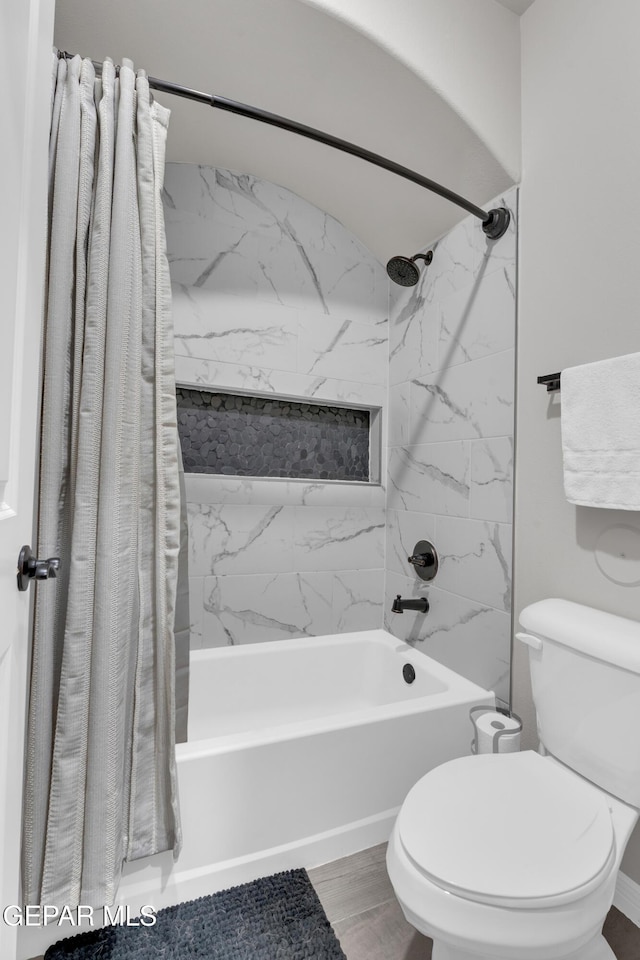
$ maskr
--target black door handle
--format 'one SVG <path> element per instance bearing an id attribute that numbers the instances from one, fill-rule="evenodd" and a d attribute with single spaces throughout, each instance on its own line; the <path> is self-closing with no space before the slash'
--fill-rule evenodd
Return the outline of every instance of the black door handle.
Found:
<path id="1" fill-rule="evenodd" d="M 43 560 L 36 559 L 29 545 L 24 545 L 21 550 L 18 558 L 17 575 L 17 584 L 19 592 L 27 590 L 31 580 L 45 580 L 56 577 L 61 565 L 60 558 L 51 558 Z"/>

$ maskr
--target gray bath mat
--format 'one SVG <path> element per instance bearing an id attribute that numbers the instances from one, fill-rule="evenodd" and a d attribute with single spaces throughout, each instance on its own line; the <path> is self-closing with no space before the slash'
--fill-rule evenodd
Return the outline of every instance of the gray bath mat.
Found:
<path id="1" fill-rule="evenodd" d="M 342 960 L 346 959 L 305 870 L 300 869 L 284 872 L 205 897 L 158 911 L 156 925 L 144 927 L 110 926 L 59 941 L 47 950 L 44 960 Z"/>

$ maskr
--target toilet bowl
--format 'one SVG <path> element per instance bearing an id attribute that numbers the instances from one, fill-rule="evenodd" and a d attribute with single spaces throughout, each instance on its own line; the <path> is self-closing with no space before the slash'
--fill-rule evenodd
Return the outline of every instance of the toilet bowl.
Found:
<path id="1" fill-rule="evenodd" d="M 387 852 L 387 868 L 396 896 L 409 923 L 434 940 L 432 960 L 611 960 L 615 956 L 600 933 L 613 899 L 617 875 L 627 841 L 640 813 L 640 739 L 619 732 L 640 730 L 640 623 L 555 598 L 530 605 L 521 612 L 520 621 L 527 632 L 515 635 L 529 646 L 532 688 L 543 751 L 471 756 L 452 760 L 426 774 L 409 792 L 397 818 Z"/>
<path id="2" fill-rule="evenodd" d="M 577 776 L 550 757 L 530 752 L 462 758 L 446 763 L 427 774 L 410 791 L 396 822 L 387 853 L 387 870 L 407 921 L 434 940 L 433 960 L 537 960 L 557 958 L 596 960 L 615 957 L 601 935 L 602 923 L 611 904 L 622 850 L 637 819 L 637 811 Z"/>

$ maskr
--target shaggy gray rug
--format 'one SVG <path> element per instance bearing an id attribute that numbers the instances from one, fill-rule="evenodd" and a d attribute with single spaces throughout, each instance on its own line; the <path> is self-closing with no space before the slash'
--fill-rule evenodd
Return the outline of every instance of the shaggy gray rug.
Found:
<path id="1" fill-rule="evenodd" d="M 208 896 L 158 911 L 156 925 L 144 927 L 110 926 L 59 941 L 47 950 L 44 960 L 346 960 L 343 952 L 305 870 L 299 869 L 284 872 Z"/>

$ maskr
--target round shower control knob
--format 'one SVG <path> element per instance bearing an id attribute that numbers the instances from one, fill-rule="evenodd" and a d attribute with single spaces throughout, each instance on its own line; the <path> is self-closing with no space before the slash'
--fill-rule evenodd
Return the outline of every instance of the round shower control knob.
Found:
<path id="1" fill-rule="evenodd" d="M 421 540 L 416 543 L 413 555 L 408 557 L 408 562 L 413 565 L 418 576 L 425 581 L 430 581 L 436 576 L 439 564 L 439 560 L 437 552 L 433 544 L 429 541 L 425 540 Z"/>

